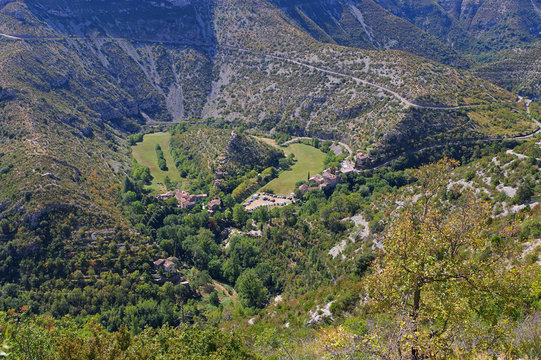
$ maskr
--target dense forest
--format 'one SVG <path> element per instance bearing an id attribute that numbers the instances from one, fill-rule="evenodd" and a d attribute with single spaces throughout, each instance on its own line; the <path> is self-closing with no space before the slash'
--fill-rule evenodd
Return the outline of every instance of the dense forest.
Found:
<path id="1" fill-rule="evenodd" d="M 94 232 L 81 226 L 76 213 L 66 219 L 60 215 L 70 209 L 60 209 L 40 219 L 39 226 L 15 229 L 8 219 L 3 219 L 0 228 L 4 238 L 27 232 L 33 243 L 5 242 L 0 303 L 4 353 L 23 358 L 38 341 L 44 344 L 30 359 L 87 359 L 92 352 L 107 354 L 108 358 L 140 359 L 149 348 L 156 349 L 155 358 L 164 359 L 182 355 L 191 358 L 218 358 L 279 357 L 307 352 L 313 357 L 356 358 L 365 354 L 391 358 L 407 352 L 430 357 L 461 356 L 465 353 L 540 354 L 534 334 L 540 297 L 539 286 L 538 248 L 533 241 L 541 235 L 540 205 L 522 207 L 518 213 L 494 217 L 494 212 L 503 201 L 520 205 L 536 199 L 540 184 L 536 147 L 527 142 L 515 149 L 525 154 L 524 158 L 514 159 L 506 151 L 518 144 L 499 142 L 473 147 L 451 147 L 445 151 L 462 161 L 448 160 L 433 162 L 440 153 L 424 153 L 408 159 L 397 159 L 389 167 L 340 175 L 343 181 L 333 190 L 313 190 L 302 196 L 302 202 L 284 207 L 262 208 L 249 212 L 240 204 L 247 195 L 235 196 L 236 188 L 258 173 L 249 168 L 230 174 L 219 189 L 213 187 L 214 177 L 187 171 L 183 178 L 191 184 L 190 191 L 205 191 L 222 202 L 221 210 L 209 212 L 202 201 L 191 209 L 179 209 L 176 197 L 160 201 L 149 186 L 152 176 L 148 168 L 133 162 L 131 173 L 114 193 L 115 201 L 129 225 Z M 491 158 L 492 192 L 480 192 L 475 178 Z M 328 152 L 325 165 L 336 168 L 341 160 L 330 149 L 331 142 L 305 141 Z M 518 188 L 514 197 L 505 199 L 497 188 L 500 183 Z M 175 339 L 208 338 L 213 345 L 191 341 L 180 346 Z M 161 258 L 174 262 L 173 270 L 155 264 Z M 87 344 L 69 358 L 65 353 L 78 344 Z M 279 170 L 272 168 L 268 173 L 277 176 L 296 161 Z M 175 135 L 189 130 L 184 125 L 171 130 Z M 242 327 L 243 336 L 223 334 Z M 190 166 L 189 158 L 180 163 L 176 152 L 177 165 Z M 161 162 L 161 149 L 156 148 L 156 161 Z M 307 341 L 311 343 L 310 351 L 299 344 Z M 144 137 L 134 136 L 129 141 L 142 141 Z M 473 184 L 459 190 L 461 182 Z M 170 189 L 181 185 L 169 182 Z M 517 338 L 516 328 L 524 329 Z"/>

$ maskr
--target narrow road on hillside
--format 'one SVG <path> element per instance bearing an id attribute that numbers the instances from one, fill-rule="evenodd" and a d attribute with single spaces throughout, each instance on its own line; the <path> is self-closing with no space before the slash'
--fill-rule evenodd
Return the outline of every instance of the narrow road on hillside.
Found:
<path id="1" fill-rule="evenodd" d="M 0 32 L 0 37 L 4 37 L 12 40 L 24 40 L 24 39 L 14 36 L 1 33 Z"/>
<path id="2" fill-rule="evenodd" d="M 527 135 L 512 137 L 499 137 L 479 139 L 460 140 L 447 142 L 448 143 L 441 143 L 429 145 L 400 154 L 393 157 L 389 159 L 383 163 L 365 170 L 372 170 L 381 168 L 386 166 L 397 159 L 402 156 L 409 156 L 420 152 L 426 150 L 435 148 L 442 147 L 449 145 L 463 145 L 474 144 L 480 142 L 487 142 L 507 140 L 525 140 L 533 137 L 541 133 L 541 124 L 536 120 L 532 118 L 538 127 L 536 131 L 531 133 Z"/>
<path id="3" fill-rule="evenodd" d="M 407 107 L 411 107 L 423 109 L 444 110 L 457 110 L 467 108 L 478 107 L 479 105 L 449 106 L 427 105 L 423 105 L 412 102 L 402 96 L 397 92 L 382 85 L 365 80 L 351 75 L 319 67 L 301 62 L 300 61 L 275 55 L 263 53 L 259 53 L 251 50 L 227 45 L 219 45 L 219 46 L 227 49 L 249 53 L 251 54 L 288 62 L 313 70 L 344 78 L 349 78 L 366 86 L 371 86 L 379 89 L 391 95 L 399 100 Z"/>
<path id="4" fill-rule="evenodd" d="M 480 105 L 444 106 L 418 104 L 409 100 L 402 96 L 397 92 L 382 85 L 365 80 L 351 75 L 304 63 L 300 61 L 293 59 L 271 54 L 257 52 L 249 49 L 228 45 L 194 42 L 159 40 L 137 39 L 130 39 L 115 37 L 97 37 L 93 38 L 85 37 L 37 37 L 17 36 L 0 33 L 1 36 L 9 39 L 23 41 L 31 41 L 48 40 L 52 41 L 65 40 L 101 40 L 130 41 L 143 42 L 174 45 L 212 47 L 222 48 L 236 51 L 249 53 L 253 55 L 292 63 L 309 69 L 344 78 L 349 78 L 360 84 L 377 88 L 397 99 L 407 107 L 412 107 L 421 109 L 444 110 L 456 110 L 476 107 Z"/>
<path id="5" fill-rule="evenodd" d="M 130 39 L 117 37 L 103 36 L 92 37 L 70 36 L 43 36 L 39 37 L 22 35 L 11 35 L 0 33 L 0 37 L 4 37 L 9 39 L 23 41 L 50 41 L 73 40 L 82 40 L 86 41 L 91 40 L 104 40 L 125 41 L 129 41 L 145 43 L 172 45 L 189 46 L 213 47 L 218 45 L 211 43 L 180 41 L 164 40 L 144 39 L 132 38 Z"/>
<path id="6" fill-rule="evenodd" d="M 134 41 L 185 46 L 203 46 L 210 47 L 214 46 L 236 51 L 249 53 L 254 55 L 292 63 L 309 69 L 344 78 L 349 78 L 360 84 L 377 88 L 397 99 L 405 106 L 423 109 L 444 110 L 455 110 L 474 107 L 479 105 L 451 106 L 425 105 L 415 103 L 403 97 L 397 92 L 382 85 L 375 83 L 347 74 L 304 63 L 300 61 L 276 55 L 264 53 L 260 53 L 249 49 L 228 45 L 202 43 L 177 41 L 138 39 L 130 39 L 114 37 L 97 37 L 93 38 L 83 37 L 35 37 L 17 36 L 0 33 L 0 36 L 13 40 L 28 41 L 43 41 L 47 40 L 51 41 L 66 40 L 103 40 L 126 41 Z"/>
<path id="7" fill-rule="evenodd" d="M 254 55 L 288 62 L 313 70 L 344 78 L 349 78 L 364 85 L 377 88 L 391 95 L 402 102 L 405 106 L 423 109 L 444 110 L 454 110 L 476 107 L 480 105 L 451 106 L 447 106 L 425 105 L 417 104 L 405 98 L 395 91 L 377 83 L 373 83 L 363 79 L 350 75 L 304 63 L 297 60 L 291 59 L 276 55 L 257 52 L 252 50 L 229 45 L 212 44 L 166 41 L 104 37 L 89 38 L 85 37 L 33 37 L 17 36 L 0 33 L 0 36 L 8 39 L 21 41 L 60 40 L 70 39 L 77 40 L 104 40 L 127 41 L 134 41 L 189 46 L 213 46 Z M 387 165 L 400 156 L 409 155 L 428 149 L 440 147 L 448 145 L 456 145 L 469 144 L 477 142 L 484 142 L 504 140 L 521 140 L 531 138 L 541 133 L 541 124 L 530 115 L 530 106 L 531 100 L 526 99 L 525 104 L 526 110 L 531 119 L 536 123 L 539 129 L 530 134 L 521 136 L 506 138 L 501 137 L 497 138 L 473 139 L 469 140 L 455 141 L 431 145 L 407 152 L 394 157 L 383 163 L 374 168 L 379 168 Z M 343 146 L 352 154 L 351 148 L 343 143 L 339 143 Z"/>

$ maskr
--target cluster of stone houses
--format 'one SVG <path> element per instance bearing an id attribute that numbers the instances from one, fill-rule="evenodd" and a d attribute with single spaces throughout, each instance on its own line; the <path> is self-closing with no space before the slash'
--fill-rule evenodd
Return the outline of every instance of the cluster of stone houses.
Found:
<path id="1" fill-rule="evenodd" d="M 155 272 L 152 276 L 152 281 L 157 284 L 162 284 L 167 281 L 182 285 L 189 285 L 189 281 L 183 281 L 181 274 L 178 267 L 179 263 L 179 259 L 175 257 L 169 257 L 165 259 L 163 258 L 157 260 L 153 262 Z"/>
<path id="2" fill-rule="evenodd" d="M 209 201 L 207 205 L 207 208 L 210 213 L 212 213 L 221 209 L 222 205 L 222 203 L 220 199 L 214 199 L 210 201 Z"/>
<path id="3" fill-rule="evenodd" d="M 170 281 L 175 283 L 179 282 L 183 279 L 178 271 L 177 263 L 178 265 L 178 258 L 174 257 L 170 257 L 166 259 L 159 259 L 153 262 L 153 265 L 156 272 L 152 276 L 152 281 L 157 284 L 162 284 L 166 281 Z"/>
<path id="4" fill-rule="evenodd" d="M 194 207 L 200 199 L 201 200 L 207 198 L 207 194 L 199 194 L 193 195 L 186 192 L 186 191 L 177 190 L 175 191 L 170 191 L 164 194 L 160 194 L 156 196 L 157 199 L 165 201 L 173 197 L 177 199 L 179 207 L 185 209 L 190 209 Z"/>
<path id="5" fill-rule="evenodd" d="M 193 195 L 186 192 L 186 191 L 177 190 L 175 191 L 170 191 L 166 193 L 157 195 L 156 198 L 163 201 L 167 200 L 174 197 L 177 199 L 179 207 L 185 209 L 192 209 L 196 205 L 198 201 L 207 198 L 207 194 L 199 194 Z M 218 210 L 222 207 L 222 203 L 220 199 L 214 199 L 209 201 L 207 205 L 208 212 L 214 212 Z"/>
<path id="6" fill-rule="evenodd" d="M 322 174 L 318 174 L 314 176 L 309 179 L 308 184 L 304 184 L 299 187 L 300 194 L 304 195 L 308 192 L 314 190 L 329 190 L 334 188 L 343 180 L 338 176 L 342 173 L 338 170 L 332 173 L 330 169 L 325 169 Z"/>
<path id="7" fill-rule="evenodd" d="M 174 257 L 170 257 L 166 259 L 159 259 L 153 262 L 154 266 L 154 267 L 158 272 L 161 268 L 162 269 L 164 273 L 172 274 L 176 272 L 177 270 L 177 266 L 178 258 Z"/>
<path id="8" fill-rule="evenodd" d="M 367 154 L 360 151 L 354 156 L 354 162 L 348 160 L 344 160 L 340 169 L 333 172 L 329 169 L 324 170 L 322 174 L 317 174 L 309 179 L 308 184 L 304 184 L 299 187 L 300 194 L 303 196 L 310 191 L 315 190 L 328 190 L 333 189 L 342 181 L 339 175 L 342 174 L 346 174 L 355 171 L 359 171 L 356 169 L 366 169 L 370 164 L 370 156 Z"/>
<path id="9" fill-rule="evenodd" d="M 185 209 L 190 209 L 194 207 L 200 199 L 201 200 L 207 198 L 207 194 L 201 194 L 193 195 L 188 193 L 184 191 L 177 191 L 176 197 L 179 203 L 179 207 Z"/>
<path id="10" fill-rule="evenodd" d="M 174 191 L 170 191 L 168 192 L 163 194 L 159 194 L 155 197 L 159 200 L 165 201 L 175 196 L 175 192 Z"/>
<path id="11" fill-rule="evenodd" d="M 367 169 L 370 164 L 370 157 L 368 154 L 358 151 L 354 157 L 354 161 L 348 160 L 344 160 L 340 169 L 333 172 L 329 169 L 324 170 L 322 174 L 318 174 L 310 178 L 308 184 L 304 184 L 299 187 L 300 194 L 303 196 L 308 192 L 314 190 L 330 190 L 335 188 L 341 181 L 340 174 L 346 174 L 353 171 L 359 171 L 356 169 Z M 164 201 L 174 197 L 178 200 L 178 207 L 185 209 L 191 209 L 196 206 L 197 202 L 208 197 L 207 194 L 199 194 L 193 195 L 180 190 L 170 191 L 164 194 L 156 195 L 157 199 Z M 221 209 L 222 203 L 220 199 L 214 199 L 208 202 L 207 207 L 208 211 L 212 213 Z M 220 189 L 223 185 L 223 179 L 226 173 L 218 170 L 215 174 L 215 181 L 214 186 Z"/>

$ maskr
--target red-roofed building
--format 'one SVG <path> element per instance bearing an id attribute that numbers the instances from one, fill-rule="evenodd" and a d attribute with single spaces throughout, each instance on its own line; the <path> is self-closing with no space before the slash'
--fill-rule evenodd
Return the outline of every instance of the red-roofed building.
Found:
<path id="1" fill-rule="evenodd" d="M 160 200 L 164 201 L 169 199 L 175 196 L 175 192 L 171 191 L 168 192 L 164 194 L 160 194 L 155 197 L 159 200 Z"/>
<path id="2" fill-rule="evenodd" d="M 184 191 L 178 190 L 177 191 L 175 195 L 175 196 L 178 201 L 179 205 L 177 205 L 181 208 L 186 209 L 190 209 L 194 207 L 197 203 L 197 201 L 205 198 L 208 196 L 205 194 L 191 195 Z"/>
<path id="3" fill-rule="evenodd" d="M 307 184 L 302 184 L 299 188 L 300 194 L 304 196 L 308 191 L 309 187 Z"/>
<path id="4" fill-rule="evenodd" d="M 208 206 L 209 213 L 210 212 L 214 212 L 220 209 L 222 205 L 222 203 L 220 199 L 216 199 L 209 201 Z"/>

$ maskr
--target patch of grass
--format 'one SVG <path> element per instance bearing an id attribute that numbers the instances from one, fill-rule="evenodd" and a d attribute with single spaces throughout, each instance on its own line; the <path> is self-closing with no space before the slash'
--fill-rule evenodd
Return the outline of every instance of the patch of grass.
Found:
<path id="1" fill-rule="evenodd" d="M 279 177 L 275 179 L 262 188 L 261 191 L 272 190 L 277 194 L 288 195 L 294 191 L 296 183 L 303 180 L 307 180 L 308 172 L 312 176 L 321 172 L 324 168 L 324 161 L 326 154 L 314 147 L 298 143 L 294 143 L 283 149 L 286 155 L 293 153 L 298 161 L 290 168 L 290 170 L 282 172 Z"/>
<path id="2" fill-rule="evenodd" d="M 139 164 L 149 167 L 153 178 L 152 188 L 156 188 L 158 186 L 163 187 L 165 177 L 168 176 L 171 181 L 180 181 L 180 176 L 178 171 L 174 165 L 175 163 L 170 153 L 170 148 L 169 143 L 171 134 L 167 132 L 159 132 L 161 133 L 146 134 L 144 137 L 142 142 L 132 147 L 132 154 Z M 156 152 L 156 144 L 160 145 L 168 167 L 167 171 L 160 170 L 158 163 L 158 158 Z"/>

